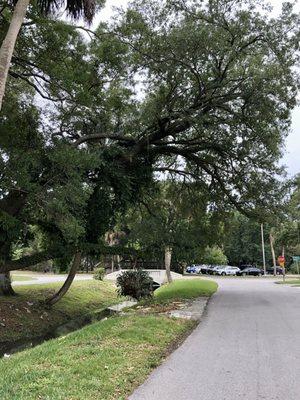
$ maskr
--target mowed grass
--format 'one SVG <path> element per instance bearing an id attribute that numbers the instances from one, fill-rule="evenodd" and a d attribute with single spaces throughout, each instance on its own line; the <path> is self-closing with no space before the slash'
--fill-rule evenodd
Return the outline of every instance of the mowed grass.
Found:
<path id="1" fill-rule="evenodd" d="M 28 275 L 21 275 L 17 274 L 13 274 L 11 275 L 12 281 L 12 282 L 21 281 L 29 281 L 36 280 L 36 278 L 32 276 Z"/>
<path id="2" fill-rule="evenodd" d="M 209 280 L 196 279 L 177 280 L 172 282 L 171 284 L 165 285 L 158 289 L 154 293 L 154 298 L 155 302 L 162 302 L 176 300 L 197 298 L 198 297 L 205 296 L 209 297 L 216 291 L 218 287 L 217 283 Z"/>
<path id="3" fill-rule="evenodd" d="M 32 349 L 14 355 L 8 359 L 0 359 L 0 400 L 35 400 L 39 399 L 48 400 L 96 400 L 124 400 L 134 388 L 143 382 L 153 368 L 159 364 L 169 348 L 177 342 L 195 325 L 191 321 L 170 319 L 164 316 L 131 316 L 117 317 L 95 323 L 61 338 L 49 341 Z"/>
<path id="4" fill-rule="evenodd" d="M 193 321 L 170 318 L 163 315 L 154 314 L 150 312 L 143 315 L 136 313 L 119 316 L 96 322 L 65 336 L 45 342 L 41 345 L 0 360 L 0 400 L 7 400 L 77 400 L 81 399 L 90 400 L 98 399 L 105 400 L 125 400 L 132 391 L 145 380 L 151 371 L 161 362 L 165 355 L 185 337 L 197 323 Z M 74 316 L 120 300 L 116 294 L 115 288 L 108 282 L 87 281 L 76 282 L 66 297 L 51 310 L 50 318 L 56 313 L 66 316 Z M 217 289 L 217 284 L 211 281 L 199 279 L 175 281 L 169 285 L 164 286 L 155 292 L 153 304 L 169 304 L 173 301 L 212 295 Z M 47 285 L 43 288 L 39 285 L 20 288 L 21 294 L 15 301 L 25 300 L 34 293 L 37 298 L 42 299 L 55 289 L 57 285 Z"/>
<path id="5" fill-rule="evenodd" d="M 294 279 L 290 280 L 286 279 L 285 281 L 281 280 L 283 281 L 278 281 L 274 283 L 279 284 L 287 284 L 295 286 L 299 286 L 300 284 L 300 279 Z"/>
<path id="6" fill-rule="evenodd" d="M 65 322 L 98 309 L 101 309 L 121 301 L 117 294 L 115 287 L 109 282 L 104 282 L 93 280 L 81 281 L 74 282 L 65 297 L 50 309 L 45 308 L 43 301 L 61 287 L 62 283 L 53 283 L 51 284 L 20 286 L 14 288 L 19 295 L 15 297 L 0 297 L 0 342 L 11 341 L 45 335 L 44 334 Z"/>

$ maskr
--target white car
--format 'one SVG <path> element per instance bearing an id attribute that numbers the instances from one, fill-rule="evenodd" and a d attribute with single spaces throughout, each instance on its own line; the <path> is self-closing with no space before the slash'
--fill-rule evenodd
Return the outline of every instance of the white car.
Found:
<path id="1" fill-rule="evenodd" d="M 215 274 L 224 276 L 227 275 L 237 275 L 235 274 L 241 270 L 238 267 L 226 266 L 225 267 L 217 269 L 215 272 Z"/>

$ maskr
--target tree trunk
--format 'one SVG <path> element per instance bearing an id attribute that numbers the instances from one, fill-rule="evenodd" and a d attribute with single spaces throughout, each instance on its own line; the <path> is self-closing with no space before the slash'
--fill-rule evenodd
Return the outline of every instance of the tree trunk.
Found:
<path id="1" fill-rule="evenodd" d="M 165 249 L 165 266 L 167 279 L 168 283 L 170 283 L 172 282 L 171 269 L 170 271 L 171 261 L 172 251 L 172 247 L 168 246 L 166 246 Z"/>
<path id="2" fill-rule="evenodd" d="M 16 40 L 18 36 L 21 26 L 25 18 L 27 9 L 29 4 L 30 0 L 18 0 L 15 6 L 10 25 L 5 38 L 2 43 L 0 50 L 0 111 L 2 107 L 2 103 L 5 91 L 6 83 L 11 60 L 15 46 Z"/>
<path id="3" fill-rule="evenodd" d="M 114 272 L 114 255 L 112 255 L 111 258 L 111 272 Z"/>
<path id="4" fill-rule="evenodd" d="M 274 271 L 274 276 L 278 275 L 277 274 L 276 267 L 276 260 L 274 248 L 274 239 L 271 233 L 270 234 L 270 244 L 272 256 Z"/>
<path id="5" fill-rule="evenodd" d="M 118 272 L 120 269 L 120 263 L 121 259 L 120 255 L 116 255 L 117 263 Z"/>
<path id="6" fill-rule="evenodd" d="M 0 273 L 0 295 L 9 296 L 11 296 L 16 295 L 16 294 L 13 289 L 11 284 L 11 280 L 10 273 L 8 272 L 4 273 Z"/>
<path id="7" fill-rule="evenodd" d="M 67 278 L 60 290 L 51 297 L 46 300 L 46 304 L 51 306 L 58 302 L 67 292 L 69 289 L 74 279 L 81 262 L 81 253 L 77 252 L 74 257 L 72 265 Z"/>

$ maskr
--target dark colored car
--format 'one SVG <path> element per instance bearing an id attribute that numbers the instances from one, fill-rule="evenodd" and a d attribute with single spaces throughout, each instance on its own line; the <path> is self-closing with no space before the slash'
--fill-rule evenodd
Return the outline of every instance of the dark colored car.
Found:
<path id="1" fill-rule="evenodd" d="M 276 275 L 283 275 L 283 270 L 282 268 L 277 266 L 276 269 Z M 266 270 L 267 274 L 272 275 L 274 274 L 274 267 L 270 268 L 267 268 Z"/>
<path id="2" fill-rule="evenodd" d="M 260 276 L 262 275 L 262 271 L 260 269 L 253 267 L 249 267 L 237 272 L 236 275 L 239 276 L 245 276 L 249 275 L 256 276 Z"/>
<path id="3" fill-rule="evenodd" d="M 207 268 L 205 273 L 209 275 L 213 275 L 215 266 L 213 265 L 209 265 L 211 266 L 207 266 L 209 267 Z"/>
<path id="4" fill-rule="evenodd" d="M 240 270 L 243 270 L 249 268 L 256 268 L 256 266 L 251 264 L 243 264 L 239 265 Z"/>
<path id="5" fill-rule="evenodd" d="M 210 266 L 208 265 L 202 265 L 200 268 L 200 273 L 203 274 L 208 274 L 208 272 L 210 268 Z"/>

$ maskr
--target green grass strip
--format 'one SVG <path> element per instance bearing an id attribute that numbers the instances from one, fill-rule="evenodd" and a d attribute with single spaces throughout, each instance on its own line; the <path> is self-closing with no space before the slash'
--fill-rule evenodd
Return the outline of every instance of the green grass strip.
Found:
<path id="1" fill-rule="evenodd" d="M 76 400 L 102 400 L 125 399 L 134 388 L 143 382 L 152 369 L 159 364 L 167 348 L 178 339 L 193 326 L 193 322 L 172 319 L 162 316 L 128 316 L 113 318 L 93 324 L 59 339 L 52 340 L 34 348 L 12 356 L 8 359 L 0 359 L 0 400 L 65 400 L 69 399 Z"/>
<path id="2" fill-rule="evenodd" d="M 209 280 L 204 280 L 200 279 L 193 278 L 195 279 L 185 279 L 173 281 L 171 284 L 162 286 L 162 287 L 155 291 L 154 299 L 158 302 L 162 302 L 172 300 L 190 299 L 195 298 L 202 296 L 210 296 L 216 291 L 218 286 L 217 283 Z"/>

